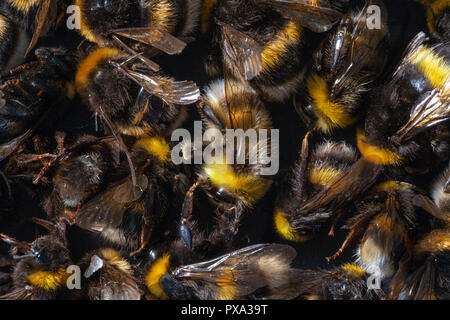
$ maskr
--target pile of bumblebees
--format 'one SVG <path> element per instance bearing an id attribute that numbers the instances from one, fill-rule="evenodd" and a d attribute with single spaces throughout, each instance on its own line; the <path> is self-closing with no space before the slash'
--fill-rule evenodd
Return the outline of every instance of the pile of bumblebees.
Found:
<path id="1" fill-rule="evenodd" d="M 450 4 L 448 0 L 396 1 L 406 13 L 409 7 L 419 8 L 424 24 L 408 36 L 405 25 L 419 23 L 394 17 L 388 1 L 378 0 L 0 0 L 0 228 L 0 299 L 450 299 Z M 301 138 L 281 136 L 280 157 L 291 151 L 296 159 L 274 175 L 260 175 L 267 163 L 230 164 L 225 162 L 176 165 L 171 158 L 171 134 L 176 128 L 191 127 L 194 117 L 202 120 L 204 129 L 276 129 L 292 118 Z M 295 249 L 317 240 L 317 235 L 324 231 L 331 236 L 340 229 L 345 235 L 333 255 L 319 257 L 330 262 L 329 268 L 300 268 L 294 264 L 304 258 Z M 272 142 L 267 136 L 254 145 L 235 149 L 235 155 L 250 159 L 250 149 L 267 150 Z M 187 62 L 185 52 L 201 40 L 205 48 L 200 65 Z M 277 241 L 259 242 L 246 230 L 272 229 Z M 86 115 L 78 133 L 62 127 L 76 121 L 72 110 L 84 108 Z M 270 211 L 269 226 L 258 220 L 263 202 Z M 181 150 L 183 158 L 191 158 L 196 146 L 186 143 Z M 81 287 L 70 288 L 73 272 L 80 274 Z M 205 72 L 206 81 L 203 85 L 188 75 Z M 175 64 L 182 67 L 183 77 L 172 75 Z M 349 250 L 355 255 L 332 266 Z M 66 37 L 69 32 L 76 43 L 69 48 Z M 295 117 L 284 116 L 283 108 L 294 112 Z M 288 151 L 283 140 L 295 140 Z M 374 279 L 378 286 L 368 286 L 368 279 Z M 256 221 L 244 223 L 251 215 Z"/>

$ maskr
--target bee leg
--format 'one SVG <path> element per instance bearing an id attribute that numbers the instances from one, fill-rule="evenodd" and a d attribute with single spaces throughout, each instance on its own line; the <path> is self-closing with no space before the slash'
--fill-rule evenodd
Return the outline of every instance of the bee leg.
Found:
<path id="1" fill-rule="evenodd" d="M 130 253 L 130 257 L 141 253 L 147 246 L 148 245 L 152 229 L 153 229 L 151 225 L 145 224 L 144 225 L 141 231 L 140 238 L 140 247 L 136 250 Z"/>
<path id="2" fill-rule="evenodd" d="M 337 223 L 343 215 L 344 214 L 343 210 L 340 210 L 333 222 L 329 232 L 328 235 L 329 236 L 334 236 L 334 234 L 335 228 Z"/>
<path id="3" fill-rule="evenodd" d="M 180 227 L 179 228 L 180 234 L 187 247 L 190 249 L 192 248 L 192 239 L 190 227 L 191 223 L 190 221 L 192 216 L 192 210 L 193 206 L 194 194 L 195 190 L 200 186 L 206 184 L 206 181 L 201 178 L 199 178 L 190 188 L 187 192 L 182 206 L 181 219 Z"/>
<path id="4" fill-rule="evenodd" d="M 351 242 L 353 240 L 362 224 L 364 223 L 374 215 L 379 212 L 375 211 L 364 216 L 357 222 L 354 225 L 351 229 L 345 240 L 337 252 L 331 256 L 327 257 L 326 258 L 327 262 L 329 262 L 337 258 Z"/>
<path id="5" fill-rule="evenodd" d="M 308 162 L 309 152 L 309 138 L 312 133 L 311 129 L 305 135 L 302 142 L 302 146 L 300 156 L 300 173 L 298 176 L 300 177 L 300 181 L 296 181 L 297 188 L 295 188 L 296 196 L 300 198 L 303 196 L 303 191 L 306 180 L 307 174 L 306 174 Z"/>

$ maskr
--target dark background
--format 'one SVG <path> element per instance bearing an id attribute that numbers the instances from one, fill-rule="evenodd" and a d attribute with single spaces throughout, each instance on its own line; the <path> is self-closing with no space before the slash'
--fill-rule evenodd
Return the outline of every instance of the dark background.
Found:
<path id="1" fill-rule="evenodd" d="M 418 4 L 412 1 L 400 0 L 385 0 L 389 15 L 389 28 L 391 40 L 391 50 L 389 62 L 394 66 L 410 39 L 420 31 L 427 31 L 423 8 Z M 297 160 L 302 139 L 305 133 L 305 127 L 293 106 L 292 101 L 284 103 L 271 104 L 267 105 L 273 117 L 274 127 L 280 129 L 280 176 Z M 193 80 L 202 88 L 210 81 L 204 72 L 202 60 L 206 52 L 206 44 L 201 40 L 196 40 L 188 45 L 183 53 L 178 56 L 163 56 L 159 62 L 165 71 L 179 80 Z M 14 188 L 14 210 L 12 216 L 4 217 L 6 222 L 0 227 L 0 231 L 24 240 L 32 240 L 40 230 L 34 225 L 26 220 L 18 225 L 17 218 L 35 216 L 46 217 L 39 203 L 42 199 L 30 197 L 19 188 Z M 265 242 L 289 243 L 277 237 L 273 230 L 272 216 L 275 197 L 279 188 L 276 182 L 265 197 L 259 203 L 254 210 L 245 216 L 242 227 L 249 235 L 252 243 Z M 334 238 L 327 237 L 328 230 L 324 230 L 319 236 L 308 242 L 298 244 L 288 243 L 297 249 L 298 254 L 295 264 L 302 268 L 330 267 L 325 258 L 335 252 L 340 246 L 348 231 L 337 228 Z M 86 133 L 97 134 L 94 129 L 94 120 L 91 114 L 77 97 L 74 102 L 59 121 L 54 129 L 74 134 Z M 76 50 L 82 40 L 75 31 L 66 30 L 64 24 L 58 31 L 39 41 L 38 46 L 63 46 L 71 50 Z M 87 249 L 92 243 L 91 235 L 84 233 L 73 226 L 69 232 L 75 240 L 73 247 Z M 340 257 L 330 264 L 338 265 L 351 259 L 355 248 L 355 241 Z M 333 140 L 345 139 L 354 143 L 353 133 L 343 132 L 332 137 Z M 197 117 L 194 107 L 190 106 L 190 117 L 183 126 L 189 128 Z M 4 244 L 0 242 L 0 253 L 5 254 L 9 248 Z M 426 188 L 429 178 L 420 178 L 419 184 Z M 200 201 L 206 201 L 205 197 L 200 197 Z M 178 221 L 175 213 L 173 221 Z"/>

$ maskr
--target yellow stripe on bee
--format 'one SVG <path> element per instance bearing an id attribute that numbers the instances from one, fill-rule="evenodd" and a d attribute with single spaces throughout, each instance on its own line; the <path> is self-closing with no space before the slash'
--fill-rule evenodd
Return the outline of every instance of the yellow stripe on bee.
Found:
<path id="1" fill-rule="evenodd" d="M 330 100 L 327 83 L 323 78 L 316 74 L 313 74 L 307 81 L 307 89 L 310 97 L 312 98 L 314 110 L 318 118 L 318 126 L 322 131 L 327 132 L 331 131 L 334 128 L 344 128 L 354 123 L 357 119 L 348 115 L 343 106 Z"/>
<path id="2" fill-rule="evenodd" d="M 263 67 L 262 72 L 267 71 L 272 68 L 278 64 L 283 54 L 287 51 L 289 47 L 297 43 L 302 35 L 303 31 L 302 27 L 297 22 L 293 21 L 289 21 L 274 37 L 267 45 L 265 45 L 262 51 L 262 61 Z"/>
<path id="3" fill-rule="evenodd" d="M 426 47 L 420 48 L 416 54 L 411 57 L 410 63 L 414 64 L 425 77 L 429 80 L 433 87 L 438 88 L 442 86 L 448 79 L 450 74 L 450 66 L 443 57 L 436 54 L 430 49 Z"/>
<path id="4" fill-rule="evenodd" d="M 327 167 L 317 168 L 315 167 L 310 170 L 309 175 L 309 181 L 313 184 L 315 184 L 327 187 L 331 185 L 334 180 L 342 176 L 342 171 L 335 169 L 337 168 L 331 167 Z"/>
<path id="5" fill-rule="evenodd" d="M 237 286 L 235 280 L 234 275 L 232 270 L 228 269 L 224 270 L 223 270 L 221 275 L 217 278 L 217 282 L 216 283 L 219 288 L 219 290 L 216 296 L 217 301 L 218 300 L 231 300 L 236 299 Z"/>
<path id="6" fill-rule="evenodd" d="M 156 157 L 163 162 L 170 160 L 170 148 L 166 140 L 162 137 L 145 137 L 138 140 L 135 145 L 137 147 L 141 147 L 145 150 L 150 154 Z"/>
<path id="7" fill-rule="evenodd" d="M 218 163 L 213 163 L 211 164 L 207 164 L 204 168 L 205 173 L 213 184 L 219 188 L 223 188 L 239 197 L 241 197 L 245 200 L 251 203 L 262 197 L 267 191 L 270 186 L 270 181 L 261 179 L 258 175 L 240 174 L 236 173 L 230 165 Z"/>
<path id="8" fill-rule="evenodd" d="M 355 263 L 347 263 L 343 265 L 342 264 L 341 269 L 344 271 L 353 276 L 358 277 L 362 277 L 366 275 L 366 273 L 363 267 Z"/>
<path id="9" fill-rule="evenodd" d="M 202 33 L 206 33 L 208 30 L 209 25 L 209 21 L 211 14 L 212 9 L 217 2 L 217 0 L 204 0 L 203 5 L 202 3 L 201 19 L 200 17 L 201 29 Z"/>
<path id="10" fill-rule="evenodd" d="M 415 252 L 418 254 L 426 253 L 430 253 L 434 254 L 439 252 L 446 251 L 450 250 L 450 229 L 440 229 L 438 230 L 434 230 L 431 232 L 424 238 L 417 243 L 415 247 Z"/>
<path id="11" fill-rule="evenodd" d="M 79 31 L 83 37 L 90 41 L 98 44 L 99 45 L 104 45 L 104 41 L 101 37 L 96 35 L 93 30 L 91 30 L 89 26 L 87 24 L 84 17 L 84 14 L 80 14 L 80 27 Z M 84 8 L 84 0 L 77 0 L 75 1 L 75 5 L 79 8 Z"/>
<path id="12" fill-rule="evenodd" d="M 397 182 L 393 180 L 389 180 L 379 183 L 375 188 L 376 191 L 391 191 L 401 189 L 407 190 L 412 188 L 411 187 L 409 184 L 405 183 Z"/>
<path id="13" fill-rule="evenodd" d="M 47 290 L 54 290 L 62 286 L 64 286 L 66 281 L 69 276 L 64 268 L 61 268 L 55 271 L 37 271 L 28 275 L 27 279 L 32 286 L 38 287 Z"/>
<path id="14" fill-rule="evenodd" d="M 97 67 L 100 63 L 106 60 L 119 55 L 120 51 L 114 48 L 98 48 L 81 61 L 78 68 L 75 78 L 75 85 L 77 92 L 81 93 L 85 88 L 87 84 L 90 75 Z"/>
<path id="15" fill-rule="evenodd" d="M 397 165 L 401 163 L 401 158 L 397 153 L 393 152 L 388 149 L 383 149 L 373 145 L 369 144 L 363 130 L 358 128 L 357 135 L 357 145 L 359 150 L 364 157 L 364 158 L 373 163 L 383 165 Z"/>
<path id="16" fill-rule="evenodd" d="M 164 254 L 163 256 L 155 261 L 150 268 L 145 278 L 145 280 L 148 290 L 156 297 L 160 299 L 166 299 L 168 298 L 161 286 L 161 278 L 168 272 L 170 265 L 170 258 L 169 254 Z"/>
<path id="17" fill-rule="evenodd" d="M 37 6 L 40 2 L 42 0 L 7 0 L 7 1 L 11 6 L 12 7 L 17 10 L 26 13 L 28 13 L 32 7 Z"/>
<path id="18" fill-rule="evenodd" d="M 294 227 L 292 227 L 286 217 L 286 214 L 282 212 L 279 208 L 275 208 L 274 218 L 274 222 L 275 228 L 278 234 L 285 239 L 295 242 L 302 242 L 308 240 L 308 237 L 300 235 L 296 230 Z"/>

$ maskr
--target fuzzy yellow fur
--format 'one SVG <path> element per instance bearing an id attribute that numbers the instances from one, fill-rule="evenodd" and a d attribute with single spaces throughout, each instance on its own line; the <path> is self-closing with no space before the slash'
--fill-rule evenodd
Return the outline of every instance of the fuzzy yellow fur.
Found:
<path id="1" fill-rule="evenodd" d="M 167 299 L 167 295 L 163 290 L 160 282 L 162 277 L 168 272 L 170 265 L 170 257 L 168 254 L 164 254 L 163 256 L 155 261 L 150 268 L 145 278 L 146 285 L 150 292 L 156 297 L 160 299 Z"/>
<path id="2" fill-rule="evenodd" d="M 388 180 L 378 184 L 375 188 L 376 191 L 388 191 L 402 189 L 409 189 L 412 187 L 411 186 L 405 183 L 397 182 L 392 180 Z"/>
<path id="3" fill-rule="evenodd" d="M 40 2 L 42 0 L 6 0 L 11 6 L 17 10 L 25 13 L 25 14 L 29 12 L 32 7 L 37 6 Z"/>
<path id="4" fill-rule="evenodd" d="M 334 180 L 342 176 L 342 171 L 335 169 L 337 168 L 329 167 L 314 167 L 310 170 L 309 175 L 309 181 L 313 184 L 321 185 L 326 187 L 331 186 Z"/>
<path id="5" fill-rule="evenodd" d="M 401 163 L 401 158 L 397 153 L 393 152 L 388 149 L 383 149 L 376 146 L 368 143 L 363 130 L 359 129 L 357 132 L 357 145 L 359 150 L 364 157 L 364 158 L 373 163 L 383 165 L 397 165 Z"/>
<path id="6" fill-rule="evenodd" d="M 219 291 L 217 292 L 216 299 L 219 300 L 231 300 L 236 299 L 236 290 L 237 288 L 232 270 L 222 270 L 223 274 L 218 277 L 217 282 L 217 286 L 219 287 Z"/>
<path id="7" fill-rule="evenodd" d="M 136 142 L 136 146 L 144 149 L 150 154 L 158 158 L 161 162 L 165 162 L 170 160 L 170 149 L 168 144 L 163 137 L 145 137 L 140 139 Z"/>
<path id="8" fill-rule="evenodd" d="M 84 14 L 81 14 L 80 21 L 80 27 L 79 31 L 83 37 L 90 41 L 98 44 L 99 45 L 105 45 L 104 41 L 101 36 L 96 35 L 94 31 L 88 26 L 84 18 Z M 84 0 L 75 0 L 75 5 L 79 8 L 83 8 L 84 6 Z"/>
<path id="9" fill-rule="evenodd" d="M 98 48 L 81 61 L 78 68 L 75 78 L 75 85 L 77 92 L 82 93 L 84 90 L 88 82 L 90 74 L 95 70 L 100 63 L 106 60 L 119 55 L 120 51 L 114 48 Z"/>
<path id="10" fill-rule="evenodd" d="M 435 230 L 431 232 L 424 238 L 417 243 L 415 247 L 416 254 L 429 253 L 436 253 L 450 250 L 450 229 L 446 228 L 448 229 L 443 229 Z"/>
<path id="11" fill-rule="evenodd" d="M 61 268 L 55 271 L 37 271 L 27 276 L 28 280 L 31 285 L 37 287 L 47 290 L 55 290 L 65 285 L 65 283 L 69 275 L 66 272 L 65 268 Z"/>
<path id="12" fill-rule="evenodd" d="M 301 26 L 298 22 L 293 21 L 289 21 L 274 37 L 269 43 L 265 45 L 262 51 L 262 59 L 263 67 L 262 72 L 267 71 L 272 68 L 279 63 L 283 55 L 288 49 L 289 47 L 298 42 L 300 37 L 302 36 L 303 30 Z"/>
<path id="13" fill-rule="evenodd" d="M 241 199 L 251 204 L 263 196 L 267 191 L 270 186 L 271 182 L 256 175 L 237 173 L 234 171 L 232 166 L 226 164 L 216 163 L 204 165 L 204 173 L 215 186 L 224 188 L 229 192 Z"/>
<path id="14" fill-rule="evenodd" d="M 275 208 L 274 218 L 274 222 L 275 228 L 278 234 L 285 239 L 295 242 L 302 242 L 308 240 L 308 238 L 297 233 L 297 231 L 290 224 L 286 217 L 286 214 L 282 212 L 279 208 Z"/>
<path id="15" fill-rule="evenodd" d="M 366 273 L 363 267 L 357 264 L 353 263 L 347 263 L 343 265 L 342 264 L 341 269 L 346 272 L 350 275 L 357 277 L 362 277 L 366 275 Z"/>
<path id="16" fill-rule="evenodd" d="M 419 49 L 417 53 L 410 58 L 410 62 L 415 65 L 424 76 L 429 80 L 433 87 L 438 88 L 442 86 L 448 79 L 450 75 L 450 66 L 443 57 L 436 54 L 430 49 L 424 46 Z"/>
<path id="17" fill-rule="evenodd" d="M 345 110 L 343 106 L 335 102 L 330 99 L 327 83 L 324 79 L 316 74 L 314 74 L 307 80 L 307 88 L 309 95 L 313 101 L 314 112 L 318 118 L 318 122 L 317 124 L 320 129 L 325 132 L 329 132 L 335 128 L 344 128 L 352 124 L 356 121 L 356 118 L 350 116 Z"/>

